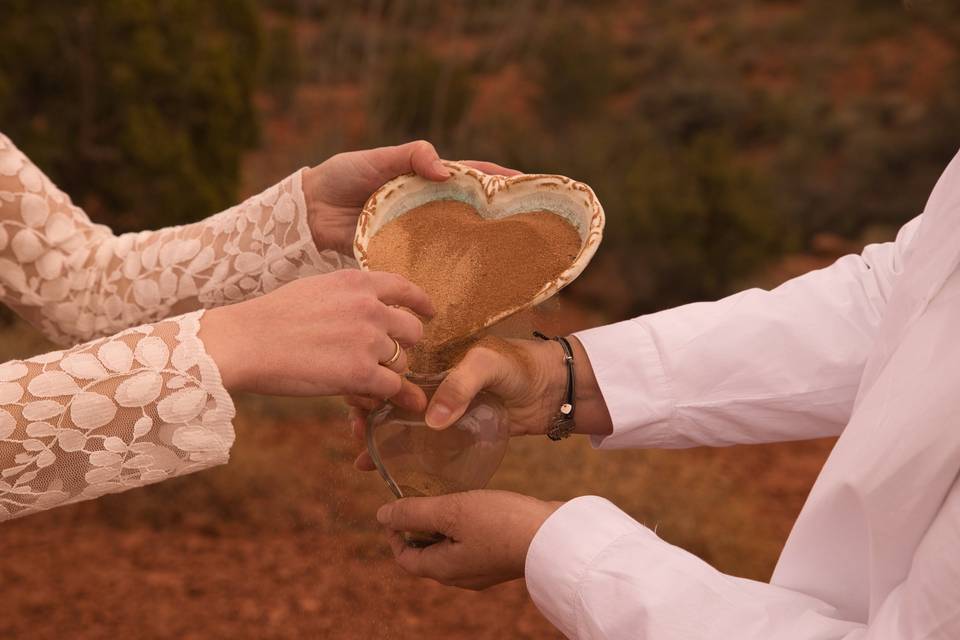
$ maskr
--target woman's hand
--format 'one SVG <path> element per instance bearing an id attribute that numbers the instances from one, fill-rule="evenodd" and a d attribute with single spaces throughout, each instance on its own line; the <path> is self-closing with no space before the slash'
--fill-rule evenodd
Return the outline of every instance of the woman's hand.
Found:
<path id="1" fill-rule="evenodd" d="M 309 225 L 318 251 L 332 249 L 346 255 L 352 255 L 352 246 L 359 213 L 364 204 L 374 191 L 391 179 L 403 174 L 413 172 L 428 180 L 443 181 L 451 176 L 433 146 L 428 142 L 420 140 L 400 145 L 338 154 L 304 172 L 303 187 L 307 205 Z M 516 171 L 489 162 L 463 161 L 468 165 L 483 172 L 502 175 L 517 175 Z"/>
<path id="2" fill-rule="evenodd" d="M 391 547 L 399 565 L 412 574 L 433 579 L 448 585 L 478 590 L 523 576 L 527 551 L 536 533 L 546 520 L 562 503 L 544 501 L 511 492 L 483 490 L 426 498 L 406 498 L 382 506 L 377 514 L 377 520 L 387 528 Z M 444 541 L 422 549 L 408 547 L 400 536 L 403 531 L 439 532 L 448 538 Z"/>
<path id="3" fill-rule="evenodd" d="M 426 413 L 426 424 L 437 429 L 447 428 L 463 415 L 473 398 L 484 389 L 499 397 L 507 411 L 511 435 L 543 435 L 549 429 L 563 402 L 567 383 L 567 375 L 562 348 L 554 341 L 486 338 L 470 350 L 450 372 L 434 394 Z M 569 337 L 574 354 L 576 381 L 576 433 L 603 435 L 612 432 L 612 422 L 585 350 L 575 337 Z M 362 440 L 366 425 L 366 414 L 381 404 L 375 400 L 353 397 L 346 400 L 352 407 L 350 416 L 351 428 L 355 437 Z M 356 458 L 355 465 L 360 470 L 374 470 L 373 464 L 365 450 Z"/>
<path id="4" fill-rule="evenodd" d="M 416 314 L 431 318 L 434 309 L 426 293 L 399 275 L 344 269 L 333 273 L 296 280 L 260 297 L 207 311 L 201 321 L 200 338 L 220 370 L 226 389 L 274 395 L 333 395 L 356 394 L 385 399 L 399 396 L 399 401 L 422 408 L 426 401 L 422 391 L 399 375 L 408 368 L 404 352 L 389 367 L 379 364 L 389 361 L 396 352 L 395 338 L 403 347 L 413 345 L 422 338 L 423 324 Z"/>

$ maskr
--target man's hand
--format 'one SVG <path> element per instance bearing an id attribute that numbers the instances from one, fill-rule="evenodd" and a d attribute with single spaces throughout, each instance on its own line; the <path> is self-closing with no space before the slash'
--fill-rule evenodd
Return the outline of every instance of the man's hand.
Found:
<path id="1" fill-rule="evenodd" d="M 318 250 L 322 251 L 332 249 L 346 255 L 352 255 L 352 244 L 360 210 L 375 190 L 394 177 L 412 172 L 426 179 L 441 182 L 449 178 L 450 174 L 441 161 L 434 147 L 428 142 L 421 140 L 400 145 L 338 154 L 304 172 L 303 186 L 308 212 L 309 225 Z M 468 165 L 486 173 L 504 175 L 517 175 L 516 171 L 489 162 L 463 161 Z"/>
<path id="2" fill-rule="evenodd" d="M 412 574 L 433 579 L 448 585 L 477 590 L 522 577 L 528 548 L 536 533 L 546 520 L 562 503 L 544 501 L 511 492 L 483 490 L 426 498 L 408 498 L 384 505 L 377 513 L 377 520 L 387 528 L 391 547 L 399 565 Z M 423 549 L 407 547 L 401 536 L 402 531 L 440 532 L 448 539 Z"/>
<path id="3" fill-rule="evenodd" d="M 547 432 L 563 401 L 567 382 L 567 375 L 561 347 L 554 341 L 486 338 L 468 352 L 446 377 L 433 396 L 426 413 L 426 422 L 430 427 L 438 429 L 447 428 L 463 415 L 472 399 L 485 389 L 499 398 L 507 411 L 511 435 L 542 435 Z M 609 434 L 612 430 L 612 422 L 588 357 L 579 340 L 572 336 L 570 340 L 574 353 L 576 377 L 576 433 L 595 435 Z M 354 437 L 363 441 L 367 413 L 381 405 L 382 401 L 359 397 L 348 397 L 347 401 L 352 407 L 349 420 Z M 354 465 L 360 470 L 371 470 L 375 468 L 366 451 L 358 455 Z M 404 397 L 397 402 L 416 412 L 423 408 Z"/>

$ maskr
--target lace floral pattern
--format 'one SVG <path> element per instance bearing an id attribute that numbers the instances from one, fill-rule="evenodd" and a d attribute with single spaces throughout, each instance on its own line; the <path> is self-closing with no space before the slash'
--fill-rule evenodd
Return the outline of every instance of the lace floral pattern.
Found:
<path id="1" fill-rule="evenodd" d="M 70 349 L 0 365 L 0 520 L 158 481 L 226 462 L 234 437 L 232 425 L 234 410 L 216 367 L 198 336 L 201 309 L 257 296 L 297 278 L 343 267 L 340 254 L 316 251 L 308 227 L 300 172 L 235 207 L 195 224 L 116 236 L 106 227 L 96 224 L 0 133 L 0 298 L 57 343 L 68 345 L 101 337 Z"/>
<path id="2" fill-rule="evenodd" d="M 105 226 L 96 225 L 1 133 L 0 138 L 0 297 L 59 344 L 71 344 L 186 311 L 233 302 L 260 295 L 301 276 L 331 271 L 343 267 L 342 256 L 334 251 L 317 252 L 308 226 L 300 172 L 240 204 L 195 224 L 116 236 Z"/>
<path id="3" fill-rule="evenodd" d="M 231 421 L 234 416 L 233 404 L 221 384 L 219 372 L 197 338 L 201 310 L 152 325 L 144 325 L 67 350 L 0 365 L 0 459 L 14 462 L 0 472 L 0 520 L 159 481 L 225 462 L 234 439 Z"/>

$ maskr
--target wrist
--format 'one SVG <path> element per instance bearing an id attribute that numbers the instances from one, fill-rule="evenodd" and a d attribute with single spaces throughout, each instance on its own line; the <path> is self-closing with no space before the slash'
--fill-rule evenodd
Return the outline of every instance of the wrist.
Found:
<path id="1" fill-rule="evenodd" d="M 241 354 L 239 348 L 242 343 L 242 332 L 235 316 L 242 303 L 206 310 L 201 318 L 198 335 L 207 353 L 219 369 L 222 385 L 230 392 L 239 391 L 246 387 L 246 363 L 248 359 Z"/>
<path id="2" fill-rule="evenodd" d="M 303 169 L 301 186 L 303 195 L 308 227 L 317 250 L 322 251 L 326 249 L 326 239 L 321 231 L 321 226 L 318 222 L 320 206 L 315 195 L 319 191 L 321 178 L 320 173 L 321 169 L 319 165 Z"/>
<path id="3" fill-rule="evenodd" d="M 573 350 L 576 376 L 576 392 L 577 422 L 576 433 L 591 435 L 609 435 L 612 431 L 612 421 L 588 355 L 584 346 L 576 336 L 570 335 L 568 339 Z"/>
<path id="4" fill-rule="evenodd" d="M 587 353 L 579 339 L 572 335 L 567 337 L 573 355 L 574 383 L 574 433 L 592 435 L 606 435 L 612 432 L 612 422 Z M 561 407 L 567 400 L 566 394 L 570 383 L 568 369 L 565 363 L 565 351 L 555 339 L 533 344 L 540 383 L 533 388 L 538 389 L 541 401 L 540 433 L 547 433 L 560 414 Z"/>
<path id="5" fill-rule="evenodd" d="M 563 501 L 546 501 L 536 500 L 537 508 L 532 514 L 531 524 L 528 528 L 528 534 L 525 535 L 520 568 L 521 569 L 520 576 L 525 573 L 526 558 L 529 552 L 530 546 L 540 530 L 547 521 L 559 508 L 565 504 Z"/>
<path id="6" fill-rule="evenodd" d="M 562 347 L 555 341 L 550 341 L 527 341 L 533 351 L 533 356 L 538 365 L 536 369 L 536 382 L 533 386 L 534 392 L 539 400 L 540 407 L 535 431 L 530 432 L 542 435 L 547 433 L 558 413 L 560 407 L 565 401 L 568 378 L 566 368 L 564 364 L 564 353 Z"/>

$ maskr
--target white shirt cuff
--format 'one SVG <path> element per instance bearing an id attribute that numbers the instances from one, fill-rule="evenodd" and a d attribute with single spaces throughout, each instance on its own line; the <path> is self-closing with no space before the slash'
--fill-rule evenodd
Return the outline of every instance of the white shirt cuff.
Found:
<path id="1" fill-rule="evenodd" d="M 608 436 L 595 436 L 591 438 L 594 447 L 605 449 L 626 448 L 655 448 L 667 445 L 671 437 L 670 423 L 675 411 L 675 400 L 654 338 L 642 319 L 638 318 L 575 333 L 586 351 L 613 423 L 613 433 Z"/>
<path id="2" fill-rule="evenodd" d="M 577 637 L 581 600 L 578 591 L 579 584 L 597 558 L 601 556 L 608 546 L 624 536 L 646 529 L 607 500 L 596 496 L 582 496 L 565 503 L 545 521 L 532 540 L 526 557 L 525 578 L 528 590 L 535 604 L 547 619 L 569 637 Z"/>

